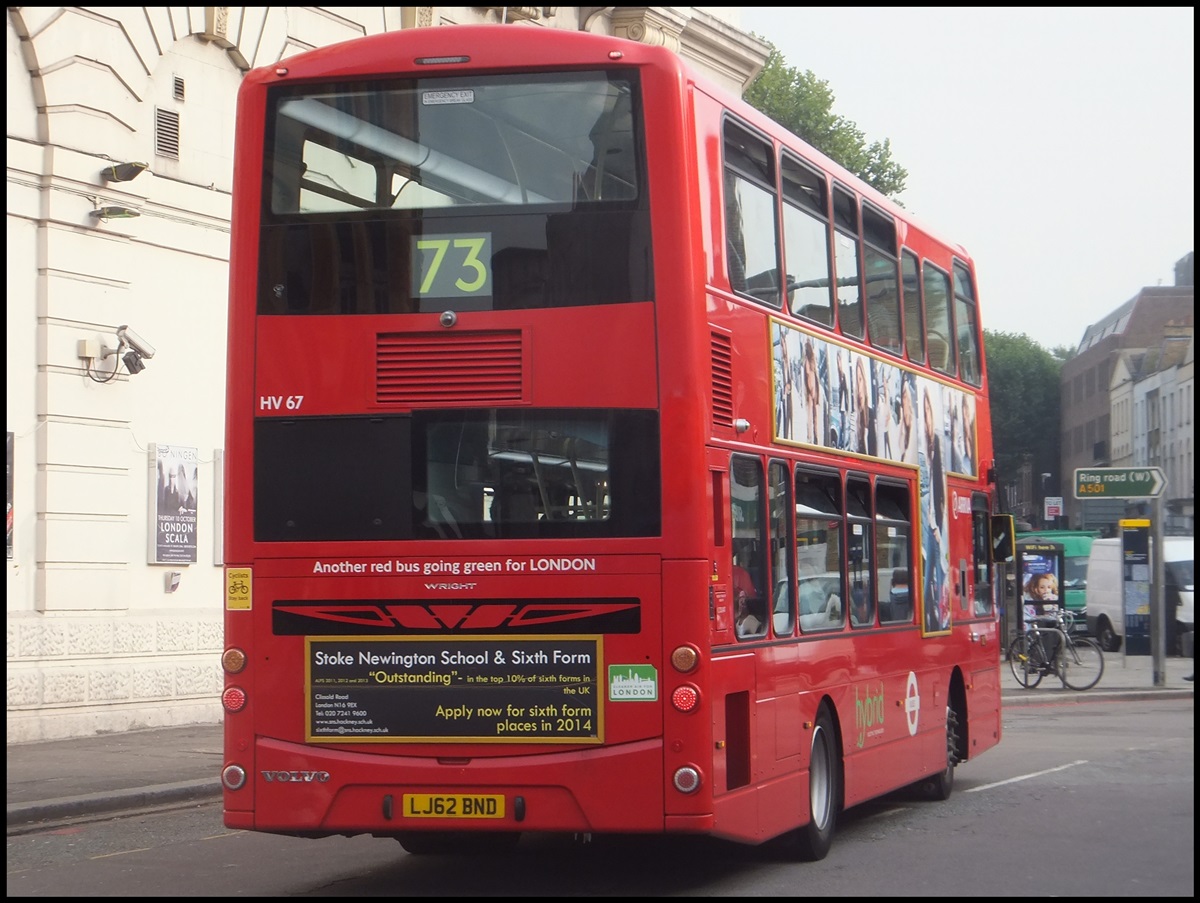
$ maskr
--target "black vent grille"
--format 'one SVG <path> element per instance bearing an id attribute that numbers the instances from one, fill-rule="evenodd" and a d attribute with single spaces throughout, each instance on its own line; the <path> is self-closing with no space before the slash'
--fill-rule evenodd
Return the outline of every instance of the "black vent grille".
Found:
<path id="1" fill-rule="evenodd" d="M 724 334 L 714 332 L 711 337 L 713 416 L 713 425 L 718 427 L 733 428 L 733 388 L 732 365 L 732 345 L 730 337 Z"/>
<path id="2" fill-rule="evenodd" d="M 456 405 L 487 405 L 524 402 L 526 387 L 522 335 L 519 331 L 448 334 L 382 334 L 377 337 L 376 399 L 379 404 L 409 406 Z"/>

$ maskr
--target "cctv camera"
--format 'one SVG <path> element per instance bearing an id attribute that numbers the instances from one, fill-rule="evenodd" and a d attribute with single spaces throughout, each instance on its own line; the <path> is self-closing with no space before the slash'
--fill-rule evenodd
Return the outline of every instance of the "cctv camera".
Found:
<path id="1" fill-rule="evenodd" d="M 123 361 L 128 371 L 131 375 L 136 375 L 145 369 L 145 365 L 142 361 L 141 355 L 136 351 L 130 349 L 123 357 Z"/>
<path id="2" fill-rule="evenodd" d="M 139 356 L 148 359 L 153 358 L 155 354 L 155 347 L 141 337 L 126 325 L 121 325 L 116 331 L 116 335 L 121 342 L 137 352 Z"/>

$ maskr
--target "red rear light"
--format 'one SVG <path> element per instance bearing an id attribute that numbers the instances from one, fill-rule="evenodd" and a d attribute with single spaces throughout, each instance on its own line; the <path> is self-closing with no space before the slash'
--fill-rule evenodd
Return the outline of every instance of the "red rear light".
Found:
<path id="1" fill-rule="evenodd" d="M 679 711 L 685 713 L 695 710 L 699 703 L 699 692 L 694 686 L 688 685 L 682 685 L 674 690 L 671 697 L 672 704 Z"/>
<path id="2" fill-rule="evenodd" d="M 228 687 L 222 695 L 222 703 L 225 711 L 233 713 L 241 710 L 246 705 L 247 699 L 245 691 L 239 687 Z"/>

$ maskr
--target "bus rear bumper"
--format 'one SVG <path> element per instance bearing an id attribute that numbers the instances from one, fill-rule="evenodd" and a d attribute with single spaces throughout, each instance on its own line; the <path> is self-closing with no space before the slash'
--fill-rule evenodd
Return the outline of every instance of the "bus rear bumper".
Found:
<path id="1" fill-rule="evenodd" d="M 607 747 L 530 754 L 448 759 L 330 749 L 263 739 L 257 745 L 253 811 L 250 829 L 275 833 L 303 833 L 308 836 L 399 833 L 417 831 L 515 831 L 589 833 L 656 833 L 664 830 L 663 752 L 658 739 Z"/>

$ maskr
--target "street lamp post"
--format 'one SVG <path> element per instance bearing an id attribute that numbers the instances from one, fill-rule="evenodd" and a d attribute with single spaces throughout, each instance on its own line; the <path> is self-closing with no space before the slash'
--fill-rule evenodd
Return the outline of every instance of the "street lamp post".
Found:
<path id="1" fill-rule="evenodd" d="M 1046 515 L 1047 484 L 1053 474 L 1046 472 L 1041 473 L 1042 491 L 1043 519 L 1044 524 L 1048 529 L 1054 525 L 1050 523 L 1050 519 Z"/>

